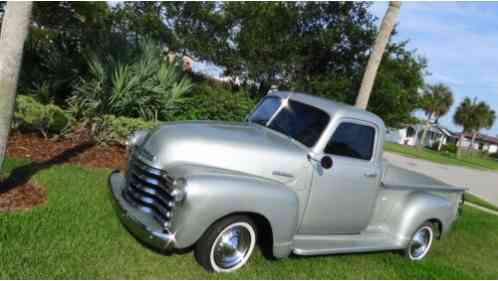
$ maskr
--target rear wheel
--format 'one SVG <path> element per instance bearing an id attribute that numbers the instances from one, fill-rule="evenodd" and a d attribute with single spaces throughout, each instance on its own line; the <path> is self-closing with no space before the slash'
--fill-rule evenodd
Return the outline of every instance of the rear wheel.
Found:
<path id="1" fill-rule="evenodd" d="M 413 261 L 418 261 L 423 259 L 427 255 L 431 248 L 434 239 L 434 235 L 433 224 L 429 222 L 426 222 L 417 229 L 414 233 L 407 247 L 404 251 L 405 257 Z"/>
<path id="2" fill-rule="evenodd" d="M 254 223 L 248 216 L 235 215 L 223 219 L 213 224 L 203 235 L 196 245 L 194 252 L 197 261 L 205 268 L 209 271 L 222 272 L 228 272 L 237 270 L 247 262 L 251 255 L 254 249 L 256 241 L 256 228 Z"/>

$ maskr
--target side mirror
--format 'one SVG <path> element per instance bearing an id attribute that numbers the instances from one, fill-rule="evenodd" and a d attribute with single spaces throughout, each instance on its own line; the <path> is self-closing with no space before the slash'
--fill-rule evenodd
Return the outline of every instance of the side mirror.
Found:
<path id="1" fill-rule="evenodd" d="M 329 169 L 333 166 L 333 162 L 332 158 L 328 156 L 324 156 L 321 160 L 320 162 L 321 166 L 325 169 Z"/>

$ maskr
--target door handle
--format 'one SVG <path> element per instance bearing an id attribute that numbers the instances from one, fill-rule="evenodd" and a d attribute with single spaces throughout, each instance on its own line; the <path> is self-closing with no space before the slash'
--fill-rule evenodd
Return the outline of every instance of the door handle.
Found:
<path id="1" fill-rule="evenodd" d="M 378 173 L 377 175 L 377 172 L 373 171 L 368 171 L 370 172 L 366 172 L 365 171 L 364 176 L 370 178 L 377 177 Z"/>

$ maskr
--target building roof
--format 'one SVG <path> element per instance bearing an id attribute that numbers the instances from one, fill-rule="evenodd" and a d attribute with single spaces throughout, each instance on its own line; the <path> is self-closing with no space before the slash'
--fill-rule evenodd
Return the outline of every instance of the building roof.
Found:
<path id="1" fill-rule="evenodd" d="M 429 131 L 437 133 L 440 133 L 448 137 L 457 138 L 458 136 L 445 127 L 442 126 L 438 124 L 433 123 L 432 122 L 428 128 L 428 132 Z M 406 127 L 412 127 L 416 129 L 418 131 L 422 131 L 426 125 L 424 124 L 413 124 L 415 125 L 410 125 Z"/>
<path id="2" fill-rule="evenodd" d="M 481 142 L 498 145 L 498 138 L 496 137 L 491 136 L 479 133 L 476 136 L 475 140 Z M 466 133 L 465 132 L 464 137 L 468 139 L 472 139 L 472 134 L 468 133 Z M 463 133 L 457 133 L 458 137 L 461 137 L 459 136 Z"/>
<path id="3" fill-rule="evenodd" d="M 498 145 L 498 138 L 496 137 L 490 136 L 483 134 L 478 134 L 476 138 L 477 139 L 480 141 L 485 142 L 490 144 L 494 144 Z"/>

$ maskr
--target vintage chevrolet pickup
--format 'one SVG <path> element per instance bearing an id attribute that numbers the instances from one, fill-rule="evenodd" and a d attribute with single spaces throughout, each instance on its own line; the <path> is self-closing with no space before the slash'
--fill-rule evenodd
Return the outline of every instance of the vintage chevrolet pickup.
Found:
<path id="1" fill-rule="evenodd" d="M 151 130 L 137 131 L 128 139 L 129 157 L 127 168 L 123 171 L 113 171 L 108 180 L 114 204 L 121 220 L 131 233 L 144 243 L 162 251 L 171 251 L 193 247 L 196 260 L 209 271 L 224 272 L 234 271 L 244 265 L 251 256 L 257 240 L 266 241 L 273 256 L 279 258 L 291 255 L 316 255 L 387 250 L 401 250 L 408 259 L 415 261 L 423 259 L 429 251 L 434 239 L 447 232 L 457 217 L 463 201 L 463 188 L 452 187 L 426 176 L 391 166 L 382 159 L 385 129 L 383 121 L 372 113 L 317 97 L 294 92 L 272 92 L 261 101 L 244 123 L 206 122 L 208 121 L 167 123 Z"/>

